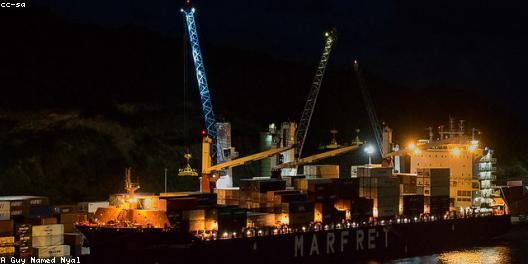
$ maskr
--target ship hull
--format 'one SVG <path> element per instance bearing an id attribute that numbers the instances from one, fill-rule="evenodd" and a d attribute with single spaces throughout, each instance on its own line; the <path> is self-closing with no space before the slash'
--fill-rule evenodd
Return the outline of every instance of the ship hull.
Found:
<path id="1" fill-rule="evenodd" d="M 181 263 L 190 259 L 195 263 L 208 263 L 212 261 L 224 263 L 295 263 L 338 262 L 373 259 L 385 259 L 409 256 L 469 246 L 488 241 L 508 231 L 510 224 L 509 216 L 495 216 L 417 223 L 397 224 L 378 226 L 371 226 L 310 232 L 294 233 L 269 236 L 201 241 L 185 235 L 159 230 L 122 230 L 79 227 L 89 240 L 91 249 L 90 263 Z"/>

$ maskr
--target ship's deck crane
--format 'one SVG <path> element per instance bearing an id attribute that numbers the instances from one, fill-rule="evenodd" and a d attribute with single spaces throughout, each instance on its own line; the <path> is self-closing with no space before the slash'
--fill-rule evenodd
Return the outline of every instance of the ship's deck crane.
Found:
<path id="1" fill-rule="evenodd" d="M 212 139 L 213 143 L 218 143 L 216 121 L 213 109 L 212 102 L 208 85 L 202 53 L 200 47 L 199 39 L 195 17 L 195 9 L 191 4 L 190 0 L 186 0 L 184 8 L 181 11 L 185 17 L 187 31 L 191 47 L 195 70 L 201 101 L 201 106 L 204 117 L 206 131 Z M 216 155 L 217 151 L 222 150 L 223 146 L 218 146 L 212 149 L 212 156 L 218 158 L 218 163 L 223 162 L 223 155 Z"/>
<path id="2" fill-rule="evenodd" d="M 250 155 L 245 157 L 239 158 L 229 161 L 211 166 L 211 157 L 210 152 L 212 140 L 209 136 L 204 136 L 202 144 L 202 169 L 201 192 L 211 192 L 212 190 L 211 183 L 215 183 L 218 177 L 212 174 L 215 172 L 220 171 L 224 169 L 230 168 L 242 165 L 249 162 L 255 161 L 273 156 L 285 151 L 291 150 L 294 146 L 290 146 L 279 148 L 272 149 L 262 152 Z"/>
<path id="3" fill-rule="evenodd" d="M 357 79 L 359 88 L 360 88 L 363 99 L 369 118 L 374 135 L 378 150 L 382 158 L 385 158 L 385 154 L 383 148 L 383 142 L 382 129 L 379 122 L 377 115 L 376 115 L 370 94 L 367 89 L 359 67 L 359 63 L 356 59 L 353 64 L 354 71 L 356 72 Z"/>
<path id="4" fill-rule="evenodd" d="M 343 154 L 354 150 L 360 147 L 360 144 L 356 145 L 354 145 L 340 148 L 325 152 L 317 154 L 307 157 L 303 158 L 293 161 L 280 164 L 274 167 L 274 170 L 276 170 L 284 168 L 296 168 L 296 167 L 315 162 L 319 160 Z"/>
<path id="5" fill-rule="evenodd" d="M 333 46 L 337 38 L 336 31 L 335 27 L 328 32 L 325 33 L 325 44 L 322 55 L 311 86 L 311 89 L 306 102 L 304 108 L 296 133 L 297 146 L 296 151 L 297 152 L 296 157 L 300 158 L 301 156 L 305 140 L 311 120 L 321 85 L 324 75 L 327 63 Z"/>

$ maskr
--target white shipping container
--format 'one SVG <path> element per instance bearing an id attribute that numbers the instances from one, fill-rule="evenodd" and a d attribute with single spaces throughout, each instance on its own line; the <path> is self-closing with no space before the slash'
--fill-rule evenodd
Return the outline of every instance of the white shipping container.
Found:
<path id="1" fill-rule="evenodd" d="M 88 207 L 87 209 L 88 213 L 95 213 L 98 208 L 105 208 L 110 206 L 108 201 L 102 201 L 100 202 L 90 202 L 88 203 Z"/>
<path id="2" fill-rule="evenodd" d="M 70 246 L 68 245 L 57 245 L 59 246 L 41 247 L 33 247 L 33 256 L 39 258 L 48 258 L 52 257 L 69 256 L 70 254 Z"/>
<path id="3" fill-rule="evenodd" d="M 351 178 L 357 178 L 358 176 L 358 167 L 360 166 L 351 166 Z"/>
<path id="4" fill-rule="evenodd" d="M 32 236 L 44 236 L 59 235 L 63 235 L 64 233 L 64 225 L 62 224 L 55 224 L 51 225 L 40 225 L 32 226 Z"/>
<path id="5" fill-rule="evenodd" d="M 56 246 L 64 244 L 64 235 L 60 234 L 62 235 L 39 236 L 33 236 L 32 239 L 32 246 L 35 247 L 43 247 Z"/>
<path id="6" fill-rule="evenodd" d="M 11 202 L 9 201 L 0 201 L 0 220 L 9 220 L 11 215 L 10 210 L 10 206 Z"/>

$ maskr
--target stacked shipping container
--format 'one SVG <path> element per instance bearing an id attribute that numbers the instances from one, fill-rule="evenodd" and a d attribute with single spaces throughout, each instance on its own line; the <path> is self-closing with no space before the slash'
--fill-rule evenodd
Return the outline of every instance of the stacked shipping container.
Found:
<path id="1" fill-rule="evenodd" d="M 87 219 L 87 212 L 80 212 L 78 205 L 50 206 L 47 197 L 33 196 L 9 196 L 0 198 L 0 241 L 2 241 L 0 248 L 0 254 L 15 256 L 22 258 L 27 258 L 31 256 L 42 258 L 47 258 L 65 256 L 71 256 L 70 244 L 65 241 L 65 230 L 72 233 L 68 236 L 73 236 L 77 238 L 72 244 L 76 245 L 75 256 L 79 256 L 83 251 L 82 244 L 83 237 L 75 228 L 74 224 L 78 221 L 82 221 Z"/>
<path id="2" fill-rule="evenodd" d="M 399 215 L 400 191 L 400 180 L 392 175 L 392 167 L 358 167 L 359 189 L 359 195 L 364 198 L 373 199 L 373 213 L 374 217 L 391 217 Z"/>

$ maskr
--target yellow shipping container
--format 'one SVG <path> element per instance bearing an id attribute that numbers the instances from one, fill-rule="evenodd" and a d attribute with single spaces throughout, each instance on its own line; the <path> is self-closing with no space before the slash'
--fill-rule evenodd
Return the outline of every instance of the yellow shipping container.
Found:
<path id="1" fill-rule="evenodd" d="M 0 247 L 0 256 L 13 255 L 15 252 L 15 248 L 14 246 L 10 246 L 8 247 Z"/>
<path id="2" fill-rule="evenodd" d="M 15 238 L 13 236 L 10 236 L 6 237 L 0 237 L 0 247 L 6 247 L 13 246 L 15 241 Z"/>

